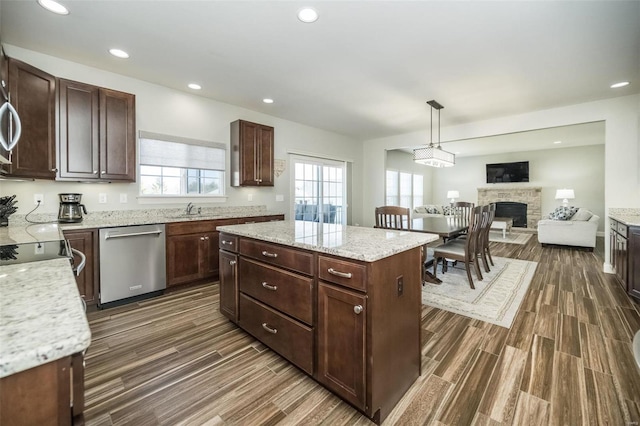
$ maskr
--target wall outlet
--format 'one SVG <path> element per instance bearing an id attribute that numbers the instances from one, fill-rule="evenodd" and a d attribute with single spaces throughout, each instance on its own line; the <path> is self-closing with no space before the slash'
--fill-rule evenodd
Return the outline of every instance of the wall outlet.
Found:
<path id="1" fill-rule="evenodd" d="M 277 194 L 276 197 L 276 201 L 279 202 L 283 202 L 284 200 L 284 195 L 280 194 Z"/>
<path id="2" fill-rule="evenodd" d="M 104 204 L 107 203 L 107 194 L 105 193 L 99 193 L 99 197 L 98 201 L 100 204 Z"/>
<path id="3" fill-rule="evenodd" d="M 36 205 L 40 204 L 40 206 L 44 205 L 44 198 L 43 194 L 34 194 L 34 204 Z"/>
<path id="4" fill-rule="evenodd" d="M 128 198 L 126 193 L 120 193 L 119 199 L 120 203 L 125 203 L 129 202 L 127 200 Z"/>

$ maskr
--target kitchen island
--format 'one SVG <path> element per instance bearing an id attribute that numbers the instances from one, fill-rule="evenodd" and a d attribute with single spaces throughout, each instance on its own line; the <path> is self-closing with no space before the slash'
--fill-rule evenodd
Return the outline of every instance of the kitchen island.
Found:
<path id="1" fill-rule="evenodd" d="M 421 363 L 420 340 L 422 263 L 424 246 L 438 239 L 438 235 L 298 221 L 282 221 L 220 227 L 220 310 L 224 315 L 376 422 L 382 422 L 420 374 Z"/>

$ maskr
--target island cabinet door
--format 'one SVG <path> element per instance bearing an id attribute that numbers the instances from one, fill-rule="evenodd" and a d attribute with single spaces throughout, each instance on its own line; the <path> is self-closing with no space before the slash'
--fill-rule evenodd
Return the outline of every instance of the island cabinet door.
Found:
<path id="1" fill-rule="evenodd" d="M 220 250 L 219 254 L 220 274 L 220 312 L 236 324 L 237 322 L 238 291 L 237 290 L 238 285 L 237 274 L 238 266 L 237 264 L 239 255 Z"/>
<path id="2" fill-rule="evenodd" d="M 366 412 L 366 339 L 367 315 L 366 296 L 335 286 L 319 282 L 318 287 L 318 359 L 317 380 L 341 397 L 355 406 Z"/>

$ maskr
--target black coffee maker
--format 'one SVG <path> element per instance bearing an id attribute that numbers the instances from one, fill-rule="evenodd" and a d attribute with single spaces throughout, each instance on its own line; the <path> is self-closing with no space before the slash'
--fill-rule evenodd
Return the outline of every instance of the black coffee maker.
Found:
<path id="1" fill-rule="evenodd" d="M 60 204 L 58 218 L 58 222 L 73 223 L 81 222 L 83 219 L 82 213 L 87 214 L 86 207 L 80 203 L 81 201 L 82 194 L 74 193 L 59 193 L 60 200 Z"/>

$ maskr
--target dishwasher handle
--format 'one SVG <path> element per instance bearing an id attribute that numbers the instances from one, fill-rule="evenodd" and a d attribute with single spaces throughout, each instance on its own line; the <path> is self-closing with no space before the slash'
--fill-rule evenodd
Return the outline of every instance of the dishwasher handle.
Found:
<path id="1" fill-rule="evenodd" d="M 76 276 L 79 276 L 83 269 L 84 269 L 86 262 L 86 258 L 85 254 L 78 250 L 73 248 L 71 248 L 71 252 L 75 255 L 79 256 L 81 260 L 80 264 L 77 267 L 73 268 L 74 272 Z"/>
<path id="2" fill-rule="evenodd" d="M 113 234 L 115 235 L 107 234 L 105 236 L 105 240 L 117 238 L 131 237 L 135 236 L 154 235 L 162 234 L 164 232 L 161 230 L 158 230 L 154 231 L 150 231 L 134 233 L 122 234 Z"/>

